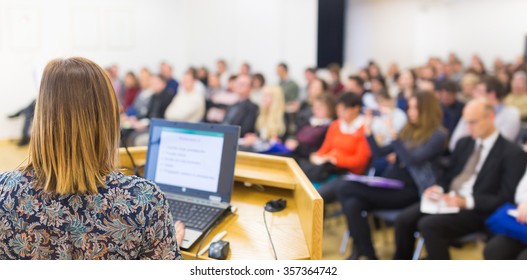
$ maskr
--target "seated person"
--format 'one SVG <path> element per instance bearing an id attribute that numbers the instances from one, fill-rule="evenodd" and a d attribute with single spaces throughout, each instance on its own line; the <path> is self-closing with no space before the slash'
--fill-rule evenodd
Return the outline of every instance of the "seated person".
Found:
<path id="1" fill-rule="evenodd" d="M 373 94 L 379 109 L 377 110 L 369 110 L 373 114 L 372 127 L 372 134 L 378 146 L 383 147 L 388 145 L 395 139 L 392 139 L 390 131 L 392 127 L 396 133 L 399 133 L 403 128 L 407 122 L 407 117 L 405 112 L 395 106 L 395 102 L 391 97 L 386 90 L 382 89 Z M 382 175 L 388 166 L 395 163 L 394 159 L 394 155 L 393 153 L 386 156 L 373 156 L 371 166 L 374 170 L 375 175 Z M 369 108 L 365 111 L 368 112 Z"/>
<path id="2" fill-rule="evenodd" d="M 520 114 L 518 110 L 514 107 L 504 105 L 502 101 L 505 97 L 506 93 L 500 81 L 494 77 L 487 77 L 478 83 L 475 91 L 475 95 L 486 99 L 493 107 L 495 111 L 495 126 L 504 138 L 512 142 L 516 142 L 520 131 L 521 125 Z M 460 120 L 451 137 L 449 145 L 449 149 L 453 151 L 458 140 L 461 138 L 469 135 L 468 127 L 466 121 Z"/>
<path id="3" fill-rule="evenodd" d="M 136 117 L 141 116 L 145 116 L 148 111 L 148 106 L 153 93 L 151 86 L 152 73 L 146 68 L 142 68 L 139 75 L 139 83 L 140 91 L 138 95 L 135 99 L 132 105 L 126 111 L 126 115 Z"/>
<path id="4" fill-rule="evenodd" d="M 307 93 L 307 98 L 301 102 L 298 102 L 297 105 L 298 106 L 295 123 L 296 128 L 299 129 L 303 127 L 309 123 L 312 116 L 312 106 L 315 99 L 323 95 L 329 95 L 328 91 L 328 87 L 327 83 L 323 80 L 318 78 L 314 78 L 308 86 Z"/>
<path id="5" fill-rule="evenodd" d="M 370 160 L 371 153 L 363 130 L 363 118 L 360 114 L 362 105 L 361 97 L 350 92 L 341 95 L 338 99 L 336 105 L 336 111 L 338 119 L 332 122 L 329 127 L 323 143 L 319 150 L 311 154 L 308 160 L 300 160 L 299 164 L 307 176 L 311 181 L 320 182 L 326 180 L 331 174 L 343 174 L 349 172 L 357 174 L 362 174 L 366 169 Z M 318 189 L 324 199 L 326 190 L 326 183 Z M 326 192 L 332 192 L 329 188 Z"/>
<path id="6" fill-rule="evenodd" d="M 30 138 L 30 133 L 35 107 L 36 100 L 35 100 L 31 102 L 31 104 L 14 114 L 8 116 L 8 118 L 14 118 L 18 117 L 22 115 L 24 116 L 24 124 L 22 130 L 22 138 L 18 141 L 17 145 L 20 146 L 24 146 L 28 144 L 29 144 Z"/>
<path id="7" fill-rule="evenodd" d="M 300 128 L 296 135 L 296 139 L 286 139 L 285 146 L 292 151 L 291 156 L 295 158 L 297 161 L 301 159 L 308 159 L 310 155 L 318 150 L 321 146 L 323 142 L 330 124 L 333 120 L 335 115 L 334 110 L 335 105 L 332 97 L 325 94 L 314 99 L 311 109 L 312 109 L 312 116 L 307 124 Z"/>
<path id="8" fill-rule="evenodd" d="M 423 192 L 423 196 L 430 200 L 460 209 L 458 213 L 450 214 L 425 214 L 420 211 L 420 201 L 405 209 L 398 217 L 395 224 L 396 246 L 395 259 L 411 259 L 415 240 L 414 234 L 418 229 L 424 240 L 429 259 L 450 259 L 449 246 L 451 241 L 462 236 L 485 229 L 485 220 L 500 206 L 504 203 L 513 201 L 515 189 L 525 170 L 527 162 L 527 158 L 520 148 L 503 137 L 495 127 L 495 110 L 491 103 L 485 98 L 472 99 L 465 107 L 463 114 L 463 121 L 467 123 L 470 136 L 459 140 L 451 157 L 451 162 L 445 174 L 436 185 L 432 185 Z"/>
<path id="9" fill-rule="evenodd" d="M 128 139 L 129 143 L 135 146 L 147 145 L 148 140 L 148 130 L 151 118 L 164 118 L 166 109 L 169 105 L 174 97 L 174 96 L 171 92 L 167 90 L 166 82 L 162 76 L 158 75 L 154 75 L 151 79 L 151 86 L 153 93 L 150 99 L 146 115 L 135 118 L 128 118 L 127 123 L 123 123 L 124 128 L 131 130 Z"/>
<path id="10" fill-rule="evenodd" d="M 124 99 L 123 108 L 125 112 L 129 109 L 130 106 L 132 106 L 135 100 L 139 94 L 141 90 L 138 79 L 133 72 L 130 71 L 126 73 L 124 80 L 125 91 L 124 95 Z"/>
<path id="11" fill-rule="evenodd" d="M 455 82 L 449 81 L 444 81 L 439 83 L 438 88 L 438 92 L 439 98 L 441 102 L 444 107 L 445 113 L 449 115 L 449 118 L 444 121 L 443 126 L 448 129 L 449 135 L 453 135 L 452 134 L 462 116 L 462 112 L 465 104 L 457 99 L 457 86 Z"/>
<path id="12" fill-rule="evenodd" d="M 402 71 L 398 77 L 397 81 L 398 87 L 400 91 L 397 95 L 396 104 L 397 102 L 397 107 L 406 112 L 408 105 L 408 100 L 413 96 L 417 89 L 416 80 L 416 75 L 414 71 L 409 69 Z"/>
<path id="13" fill-rule="evenodd" d="M 359 96 L 362 98 L 362 102 L 365 108 L 374 109 L 378 109 L 378 105 L 375 101 L 373 94 L 368 90 L 366 89 L 365 84 L 365 80 L 358 76 L 349 76 L 348 80 L 346 84 L 346 90 L 350 91 Z"/>
<path id="14" fill-rule="evenodd" d="M 241 148 L 251 151 L 260 152 L 264 152 L 270 149 L 273 144 L 278 143 L 285 132 L 284 113 L 285 115 L 285 105 L 283 93 L 281 87 L 277 86 L 267 86 L 263 88 L 263 92 L 259 106 L 259 114 L 256 120 L 256 129 L 257 133 L 247 133 L 240 141 Z"/>
<path id="15" fill-rule="evenodd" d="M 186 71 L 186 72 L 180 82 L 178 92 L 168 107 L 165 112 L 165 118 L 172 121 L 193 122 L 199 122 L 203 119 L 205 112 L 205 88 L 201 82 L 197 79 L 196 72 L 193 68 Z"/>
<path id="16" fill-rule="evenodd" d="M 378 209 L 402 209 L 418 201 L 421 192 L 429 177 L 434 177 L 433 165 L 446 146 L 448 136 L 446 130 L 442 126 L 442 110 L 439 102 L 431 92 L 418 92 L 408 100 L 408 121 L 399 134 L 393 125 L 387 127 L 391 135 L 391 143 L 384 147 L 378 147 L 372 128 L 373 116 L 367 112 L 365 116 L 365 133 L 368 137 L 368 142 L 374 156 L 384 156 L 395 152 L 395 164 L 385 172 L 384 177 L 402 182 L 402 189 L 371 187 L 359 182 L 347 181 L 340 179 L 332 183 L 337 187 L 336 195 L 342 206 L 342 210 L 346 217 L 350 234 L 353 239 L 353 252 L 349 259 L 355 259 L 362 257 L 373 259 L 377 258 L 373 247 L 369 225 L 366 217 L 361 214 L 365 211 L 370 211 Z M 428 171 L 424 167 L 429 166 Z"/>
<path id="17" fill-rule="evenodd" d="M 490 260 L 511 260 L 515 259 L 522 260 L 527 260 L 527 244 L 506 235 L 500 234 L 493 237 L 486 245 L 484 252 L 485 259 Z M 527 224 L 527 172 L 525 172 L 516 190 L 515 201 L 518 206 L 517 208 L 518 214 L 516 221 L 522 224 Z"/>
<path id="18" fill-rule="evenodd" d="M 226 90 L 217 92 L 215 94 L 211 95 L 209 100 L 207 100 L 207 110 L 205 118 L 205 121 L 211 123 L 221 123 L 224 121 L 226 112 L 229 107 L 237 103 L 240 99 L 240 98 L 236 91 L 236 84 L 237 76 L 233 75 L 228 78 L 228 82 Z"/>
<path id="19" fill-rule="evenodd" d="M 26 166 L 10 172 L 0 173 L 0 225 L 0 259 L 182 259 L 178 244 L 182 239 L 183 227 L 180 223 L 175 227 L 166 197 L 153 182 L 133 176 L 126 176 L 118 170 L 119 116 L 118 100 L 109 79 L 100 66 L 85 58 L 53 59 L 45 68 L 37 104 L 30 146 L 30 155 Z"/>
<path id="20" fill-rule="evenodd" d="M 251 93 L 251 77 L 247 75 L 241 75 L 237 77 L 235 86 L 236 92 L 239 97 L 239 101 L 233 105 L 229 107 L 225 115 L 225 117 L 222 123 L 230 125 L 236 125 L 240 126 L 240 136 L 243 137 L 248 133 L 255 133 L 255 124 L 258 113 L 258 106 L 251 102 L 249 98 Z"/>
<path id="21" fill-rule="evenodd" d="M 263 92 L 263 88 L 265 85 L 265 78 L 262 73 L 257 73 L 253 75 L 252 76 L 252 87 L 251 94 L 250 98 L 252 102 L 256 104 L 260 104 Z"/>
<path id="22" fill-rule="evenodd" d="M 504 100 L 504 104 L 507 106 L 512 106 L 517 108 L 520 112 L 522 121 L 525 122 L 527 121 L 527 73 L 523 71 L 519 71 L 514 74 L 511 83 L 511 91 Z"/>

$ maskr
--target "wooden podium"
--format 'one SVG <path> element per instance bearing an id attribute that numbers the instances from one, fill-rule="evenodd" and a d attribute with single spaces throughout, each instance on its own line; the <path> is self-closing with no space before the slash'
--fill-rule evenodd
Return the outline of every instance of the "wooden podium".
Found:
<path id="1" fill-rule="evenodd" d="M 274 259 L 272 247 L 263 221 L 265 214 L 269 229 L 276 251 L 278 259 L 322 259 L 323 213 L 323 200 L 294 160 L 290 158 L 243 152 L 238 152 L 236 161 L 233 191 L 231 205 L 237 206 L 237 212 L 226 217 L 219 225 L 214 228 L 208 237 L 204 240 L 203 245 L 208 244 L 216 233 L 226 230 L 228 234 L 222 239 L 230 242 L 230 252 L 228 258 L 232 260 L 244 259 Z M 285 210 L 275 213 L 263 212 L 264 205 L 268 200 L 284 197 L 287 201 L 287 206 Z M 128 150 L 137 166 L 145 163 L 147 151 L 146 147 L 133 147 Z M 132 166 L 130 157 L 122 147 L 119 155 L 121 167 L 124 173 L 131 174 Z M 195 259 L 199 244 L 199 240 L 189 251 L 182 251 L 185 259 Z M 203 254 L 199 259 L 208 259 L 207 254 Z"/>

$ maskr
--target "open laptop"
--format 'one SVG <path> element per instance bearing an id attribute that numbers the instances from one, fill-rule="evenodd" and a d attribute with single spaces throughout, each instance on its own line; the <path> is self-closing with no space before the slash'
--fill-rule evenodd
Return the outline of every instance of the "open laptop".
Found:
<path id="1" fill-rule="evenodd" d="M 168 200 L 174 220 L 182 220 L 185 224 L 185 235 L 180 248 L 189 249 L 228 209 L 231 198 L 238 139 L 240 131 L 239 126 L 232 126 L 198 123 L 184 123 L 153 119 L 151 123 L 147 156 L 145 168 L 145 177 L 155 182 L 165 194 Z"/>

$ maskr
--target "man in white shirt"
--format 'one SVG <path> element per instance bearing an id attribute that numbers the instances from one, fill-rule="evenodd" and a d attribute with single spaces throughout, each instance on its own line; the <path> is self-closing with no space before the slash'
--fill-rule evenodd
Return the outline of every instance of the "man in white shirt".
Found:
<path id="1" fill-rule="evenodd" d="M 512 142 L 516 142 L 518 136 L 521 128 L 521 123 L 520 114 L 516 107 L 503 105 L 503 100 L 506 96 L 506 92 L 501 83 L 496 77 L 487 77 L 477 84 L 475 92 L 475 97 L 485 98 L 494 109 L 496 115 L 494 124 L 504 138 Z M 458 140 L 469 135 L 469 133 L 466 122 L 464 120 L 460 120 L 453 133 L 450 140 L 449 147 L 450 151 L 453 151 Z"/>

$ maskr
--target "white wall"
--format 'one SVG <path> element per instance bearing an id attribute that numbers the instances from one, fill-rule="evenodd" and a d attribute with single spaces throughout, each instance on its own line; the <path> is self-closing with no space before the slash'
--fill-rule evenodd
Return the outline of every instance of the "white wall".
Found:
<path id="1" fill-rule="evenodd" d="M 430 55 L 445 57 L 453 50 L 466 64 L 474 53 L 481 55 L 488 69 L 498 56 L 510 62 L 517 56 L 523 54 L 523 47 L 527 30 L 527 1 L 521 0 L 363 0 L 348 0 L 345 38 L 345 60 L 349 68 L 354 69 L 365 66 L 369 59 L 375 59 L 384 67 L 393 62 L 398 62 L 402 68 L 424 63 Z"/>
<path id="2" fill-rule="evenodd" d="M 316 0 L 194 0 L 185 2 L 185 10 L 194 11 L 188 18 L 188 24 L 193 28 L 187 33 L 188 59 L 198 66 L 204 65 L 211 69 L 215 69 L 215 61 L 221 57 L 227 61 L 230 72 L 238 72 L 240 65 L 244 62 L 250 62 L 253 72 L 262 72 L 270 83 L 277 83 L 276 66 L 281 60 L 289 65 L 291 76 L 299 82 L 303 84 L 303 73 L 306 67 L 313 67 L 316 63 L 317 17 L 318 5 Z"/>
<path id="3" fill-rule="evenodd" d="M 275 67 L 280 60 L 290 64 L 292 76 L 301 83 L 304 68 L 316 64 L 317 0 L 104 0 L 0 0 L 0 138 L 18 138 L 22 124 L 21 120 L 7 120 L 5 116 L 28 104 L 37 94 L 34 76 L 35 69 L 42 68 L 49 59 L 76 55 L 85 56 L 104 66 L 115 63 L 120 66 L 121 74 L 129 70 L 137 71 L 141 66 L 146 66 L 157 72 L 159 61 L 166 60 L 174 65 L 177 77 L 190 65 L 215 67 L 215 61 L 220 57 L 225 58 L 230 65 L 230 70 L 237 72 L 241 63 L 248 60 L 256 71 L 263 72 L 271 82 L 276 82 Z"/>

